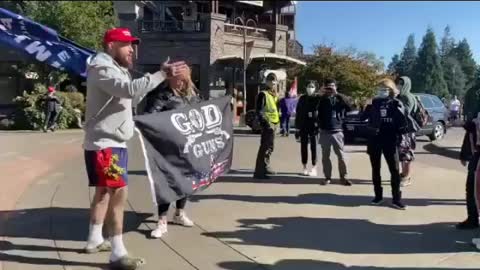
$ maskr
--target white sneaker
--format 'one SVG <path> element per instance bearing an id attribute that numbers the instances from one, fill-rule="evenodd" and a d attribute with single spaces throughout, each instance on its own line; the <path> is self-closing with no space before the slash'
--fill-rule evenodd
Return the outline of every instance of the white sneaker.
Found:
<path id="1" fill-rule="evenodd" d="M 308 176 L 309 174 L 309 172 L 307 168 L 305 167 L 303 170 L 302 176 L 303 175 L 304 176 Z"/>
<path id="2" fill-rule="evenodd" d="M 193 221 L 188 218 L 185 213 L 183 213 L 179 215 L 175 215 L 172 222 L 175 224 L 181 225 L 187 227 L 193 227 L 194 225 Z"/>
<path id="3" fill-rule="evenodd" d="M 312 177 L 316 177 L 318 175 L 316 167 L 315 167 L 311 169 L 308 175 Z"/>
<path id="4" fill-rule="evenodd" d="M 157 228 L 151 232 L 151 237 L 156 238 L 160 238 L 165 234 L 167 233 L 167 225 L 166 221 L 165 223 L 162 222 L 157 224 Z"/>

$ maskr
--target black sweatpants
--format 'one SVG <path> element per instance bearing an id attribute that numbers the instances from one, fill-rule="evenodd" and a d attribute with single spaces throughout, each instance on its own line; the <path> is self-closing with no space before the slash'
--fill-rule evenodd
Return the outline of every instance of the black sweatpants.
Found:
<path id="1" fill-rule="evenodd" d="M 58 112 L 56 111 L 48 111 L 47 109 L 44 125 L 44 130 L 49 129 L 55 126 L 58 116 Z"/>
<path id="2" fill-rule="evenodd" d="M 158 207 L 158 215 L 161 216 L 165 216 L 167 213 L 169 209 L 170 205 L 170 203 L 168 204 L 159 204 Z M 179 209 L 184 209 L 186 205 L 187 201 L 187 197 L 186 197 L 176 201 L 176 208 Z"/>
<path id="3" fill-rule="evenodd" d="M 300 131 L 301 156 L 301 158 L 302 164 L 306 165 L 308 162 L 308 144 L 310 144 L 310 149 L 312 157 L 311 162 L 314 167 L 317 163 L 317 140 L 318 136 L 312 132 L 311 133 L 304 131 Z"/>
<path id="4" fill-rule="evenodd" d="M 254 176 L 263 176 L 267 174 L 268 170 L 270 170 L 270 157 L 274 150 L 275 130 L 277 128 L 262 128 L 261 139 L 259 149 L 257 154 L 256 165 L 255 169 Z"/>
<path id="5" fill-rule="evenodd" d="M 383 198 L 383 192 L 381 174 L 381 160 L 382 152 L 388 166 L 391 176 L 391 181 L 392 195 L 393 201 L 400 201 L 401 199 L 400 183 L 399 160 L 399 156 L 397 144 L 395 139 L 390 140 L 386 139 L 382 139 L 379 137 L 374 137 L 369 139 L 367 151 L 369 155 L 372 169 L 372 179 L 374 187 L 375 197 L 378 198 Z"/>
<path id="6" fill-rule="evenodd" d="M 475 153 L 472 159 L 469 163 L 468 168 L 468 173 L 466 183 L 466 202 L 468 218 L 467 219 L 471 222 L 477 224 L 479 223 L 479 215 L 476 203 L 475 196 L 475 173 L 480 157 L 480 153 Z"/>

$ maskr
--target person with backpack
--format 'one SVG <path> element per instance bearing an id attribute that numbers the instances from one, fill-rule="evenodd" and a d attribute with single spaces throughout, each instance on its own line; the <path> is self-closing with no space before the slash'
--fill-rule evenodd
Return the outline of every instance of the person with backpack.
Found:
<path id="1" fill-rule="evenodd" d="M 409 77 L 403 76 L 396 80 L 396 85 L 400 92 L 398 98 L 403 104 L 405 108 L 408 122 L 408 132 L 402 135 L 399 147 L 399 157 L 402 169 L 401 172 L 401 187 L 410 186 L 412 182 L 411 177 L 412 163 L 415 158 L 414 152 L 416 148 L 416 131 L 418 131 L 420 127 L 416 121 L 414 114 L 418 112 L 419 106 L 415 97 L 411 92 L 411 81 Z"/>
<path id="2" fill-rule="evenodd" d="M 372 180 L 374 187 L 374 192 L 375 196 L 371 203 L 374 205 L 379 205 L 383 203 L 383 191 L 381 175 L 381 156 L 383 155 L 387 163 L 391 176 L 392 200 L 392 206 L 397 209 L 405 211 L 406 207 L 402 202 L 402 195 L 400 186 L 399 159 L 399 143 L 402 139 L 402 135 L 407 133 L 407 118 L 406 111 L 403 104 L 398 98 L 399 91 L 396 87 L 395 83 L 390 79 L 385 79 L 380 82 L 379 87 L 386 90 L 389 93 L 387 97 L 377 97 L 373 100 L 369 110 L 365 112 L 368 122 L 368 131 L 369 133 L 367 147 L 367 154 L 369 155 L 372 171 Z"/>

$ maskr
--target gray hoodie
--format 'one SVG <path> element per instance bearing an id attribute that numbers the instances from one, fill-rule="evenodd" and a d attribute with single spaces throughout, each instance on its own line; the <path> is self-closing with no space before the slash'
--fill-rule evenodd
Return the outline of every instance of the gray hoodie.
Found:
<path id="1" fill-rule="evenodd" d="M 85 120 L 86 120 L 84 127 L 85 133 L 84 142 L 83 146 L 85 150 L 99 150 L 111 147 L 117 147 L 126 148 L 126 142 L 134 136 L 134 125 L 132 113 L 132 106 L 137 106 L 131 101 L 138 102 L 149 92 L 157 87 L 166 77 L 165 73 L 161 71 L 151 74 L 147 74 L 143 77 L 133 80 L 130 74 L 126 68 L 122 67 L 109 55 L 105 53 L 99 53 L 87 60 L 87 88 Z"/>
<path id="2" fill-rule="evenodd" d="M 411 114 L 417 110 L 417 105 L 415 96 L 411 93 L 411 81 L 409 77 L 403 76 L 400 78 L 403 80 L 404 84 L 401 90 L 400 88 L 400 93 L 398 98 L 403 102 L 403 104 L 406 108 L 408 113 Z"/>

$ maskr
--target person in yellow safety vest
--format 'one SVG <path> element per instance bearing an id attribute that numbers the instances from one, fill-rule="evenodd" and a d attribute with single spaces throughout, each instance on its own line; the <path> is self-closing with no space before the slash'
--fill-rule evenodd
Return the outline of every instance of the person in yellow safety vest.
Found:
<path id="1" fill-rule="evenodd" d="M 262 128 L 260 145 L 257 156 L 254 178 L 259 179 L 269 179 L 271 174 L 272 175 L 276 174 L 270 169 L 270 157 L 274 150 L 275 133 L 278 128 L 280 120 L 280 116 L 278 98 L 278 89 L 277 91 L 278 82 L 277 77 L 272 73 L 266 77 L 266 90 L 260 92 L 257 97 L 256 110 L 259 121 Z"/>

